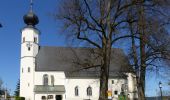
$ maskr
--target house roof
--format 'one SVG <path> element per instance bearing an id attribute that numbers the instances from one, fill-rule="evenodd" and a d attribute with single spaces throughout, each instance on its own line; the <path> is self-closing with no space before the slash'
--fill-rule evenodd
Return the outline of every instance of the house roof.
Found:
<path id="1" fill-rule="evenodd" d="M 94 67 L 89 69 L 85 69 L 90 66 L 88 65 L 93 66 L 100 65 L 101 59 L 99 56 L 100 53 L 99 50 L 92 48 L 79 48 L 61 47 L 52 47 L 42 46 L 44 47 L 40 47 L 39 52 L 36 57 L 36 71 L 64 71 L 66 75 L 66 77 L 94 77 L 99 76 L 99 73 L 100 71 L 98 67 Z M 133 70 L 129 67 L 129 63 L 127 59 L 125 54 L 124 54 L 122 49 L 113 48 L 112 51 L 110 65 L 110 77 L 115 77 L 124 75 L 119 73 L 124 72 L 129 72 Z"/>

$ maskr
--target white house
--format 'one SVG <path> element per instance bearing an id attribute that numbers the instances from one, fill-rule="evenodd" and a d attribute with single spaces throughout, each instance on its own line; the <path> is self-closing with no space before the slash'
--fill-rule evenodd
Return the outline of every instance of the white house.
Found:
<path id="1" fill-rule="evenodd" d="M 86 62 L 91 62 L 95 64 L 100 63 L 100 59 L 92 52 L 97 52 L 97 49 L 87 48 L 77 48 L 61 47 L 57 47 L 39 46 L 39 38 L 40 32 L 35 26 L 39 22 L 37 16 L 30 9 L 29 13 L 24 16 L 24 21 L 27 25 L 22 30 L 21 45 L 21 49 L 20 72 L 20 96 L 25 98 L 25 100 L 98 100 L 99 96 L 99 87 L 100 83 L 99 78 L 99 72 L 100 72 L 98 68 L 93 68 L 85 70 L 76 70 L 85 67 L 79 63 Z M 135 75 L 131 71 L 128 65 L 128 61 L 125 55 L 121 49 L 115 48 L 111 50 L 114 52 L 111 56 L 112 60 L 111 61 L 110 67 L 109 84 L 108 82 L 109 90 L 108 88 L 109 94 L 109 98 L 112 100 L 117 100 L 119 95 L 124 92 L 132 100 L 136 97 L 136 86 Z"/>

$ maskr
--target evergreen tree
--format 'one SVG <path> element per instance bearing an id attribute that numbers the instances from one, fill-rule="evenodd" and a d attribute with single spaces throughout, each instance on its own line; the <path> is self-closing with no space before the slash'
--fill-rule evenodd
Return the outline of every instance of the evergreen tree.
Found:
<path id="1" fill-rule="evenodd" d="M 19 95 L 20 91 L 20 81 L 19 79 L 16 86 L 16 90 L 14 91 L 14 95 L 18 97 L 20 94 Z"/>

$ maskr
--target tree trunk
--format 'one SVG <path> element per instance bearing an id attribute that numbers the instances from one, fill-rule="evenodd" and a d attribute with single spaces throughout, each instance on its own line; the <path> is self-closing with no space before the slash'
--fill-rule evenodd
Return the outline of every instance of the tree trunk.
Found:
<path id="1" fill-rule="evenodd" d="M 138 92 L 139 100 L 145 100 L 145 82 L 146 66 L 146 53 L 145 49 L 146 43 L 146 38 L 145 27 L 146 29 L 145 17 L 144 13 L 143 0 L 141 0 L 141 4 L 139 8 L 139 26 L 140 42 L 140 70 L 138 82 L 138 87 L 139 85 L 138 90 Z"/>
<path id="2" fill-rule="evenodd" d="M 99 100 L 107 100 L 108 96 L 107 94 L 108 88 L 108 84 L 109 72 L 110 60 L 111 50 L 111 42 L 109 41 L 107 40 L 105 40 L 104 43 L 102 50 L 103 54 L 103 59 L 102 63 L 103 63 L 101 67 L 100 83 L 100 93 Z M 108 42 L 110 42 L 109 44 Z"/>
<path id="3" fill-rule="evenodd" d="M 111 48 L 112 32 L 110 21 L 111 21 L 110 18 L 110 12 L 111 0 L 108 0 L 107 13 L 108 13 L 107 22 L 108 31 L 106 31 L 106 33 L 108 32 L 108 34 L 105 34 L 105 37 L 103 33 L 102 39 L 103 37 L 102 42 L 102 56 L 103 54 L 102 59 L 101 73 L 100 78 L 100 91 L 99 100 L 108 100 L 108 93 L 107 95 L 108 88 L 108 84 L 109 72 L 110 62 Z"/>

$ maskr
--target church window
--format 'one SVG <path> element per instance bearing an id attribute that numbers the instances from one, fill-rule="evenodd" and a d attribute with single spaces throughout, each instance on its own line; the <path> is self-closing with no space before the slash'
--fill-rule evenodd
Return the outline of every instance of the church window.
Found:
<path id="1" fill-rule="evenodd" d="M 127 85 L 123 84 L 121 86 L 121 92 L 124 92 L 126 88 L 126 86 Z"/>
<path id="2" fill-rule="evenodd" d="M 78 96 L 79 94 L 78 86 L 76 86 L 75 89 L 75 96 Z"/>
<path id="3" fill-rule="evenodd" d="M 49 75 L 45 74 L 43 76 L 43 85 L 48 85 L 48 76 Z"/>
<path id="4" fill-rule="evenodd" d="M 30 47 L 28 47 L 28 51 L 30 51 Z"/>
<path id="5" fill-rule="evenodd" d="M 30 72 L 30 67 L 28 67 L 28 72 Z"/>
<path id="6" fill-rule="evenodd" d="M 53 99 L 53 95 L 48 95 L 47 99 L 48 98 L 49 99 Z"/>
<path id="7" fill-rule="evenodd" d="M 42 100 L 46 100 L 46 96 L 42 96 L 41 98 Z"/>
<path id="8" fill-rule="evenodd" d="M 114 84 L 114 80 L 112 80 L 112 84 Z"/>
<path id="9" fill-rule="evenodd" d="M 28 88 L 30 86 L 29 82 L 28 84 Z"/>
<path id="10" fill-rule="evenodd" d="M 117 89 L 115 92 L 114 90 L 114 94 L 117 95 L 118 93 Z"/>
<path id="11" fill-rule="evenodd" d="M 51 85 L 55 86 L 54 85 L 54 77 L 55 76 L 51 75 Z"/>
<path id="12" fill-rule="evenodd" d="M 37 43 L 37 37 L 34 37 L 34 42 Z"/>
<path id="13" fill-rule="evenodd" d="M 89 86 L 87 89 L 87 96 L 92 96 L 92 88 Z"/>
<path id="14" fill-rule="evenodd" d="M 25 37 L 23 37 L 23 44 L 25 41 Z"/>

